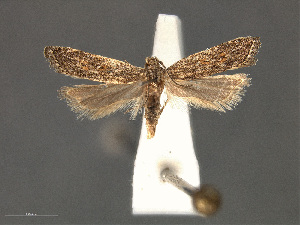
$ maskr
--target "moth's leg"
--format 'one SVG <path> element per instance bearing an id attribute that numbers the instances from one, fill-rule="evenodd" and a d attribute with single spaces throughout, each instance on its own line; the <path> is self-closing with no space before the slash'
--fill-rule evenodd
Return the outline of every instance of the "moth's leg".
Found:
<path id="1" fill-rule="evenodd" d="M 167 104 L 167 101 L 168 103 L 169 99 L 167 99 L 164 104 L 162 108 L 161 108 L 159 112 L 159 117 L 161 115 L 164 109 Z"/>
<path id="2" fill-rule="evenodd" d="M 166 68 L 162 61 L 159 60 L 159 63 L 165 70 Z"/>
<path id="3" fill-rule="evenodd" d="M 178 82 L 174 81 L 176 80 L 171 78 L 171 81 L 175 83 L 174 84 L 179 86 L 186 87 L 190 86 L 192 85 L 187 85 L 176 83 Z"/>
<path id="4" fill-rule="evenodd" d="M 161 61 L 156 57 L 154 55 L 153 59 L 154 57 L 165 70 L 166 68 L 162 61 Z"/>

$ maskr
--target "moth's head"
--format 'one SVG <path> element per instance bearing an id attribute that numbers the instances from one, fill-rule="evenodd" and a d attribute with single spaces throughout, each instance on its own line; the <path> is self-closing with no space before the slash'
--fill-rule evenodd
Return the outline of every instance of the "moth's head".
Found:
<path id="1" fill-rule="evenodd" d="M 146 61 L 146 66 L 149 67 L 149 66 L 152 67 L 156 67 L 154 68 L 161 67 L 165 68 L 164 64 L 159 60 L 158 59 L 157 57 L 148 57 L 144 60 Z"/>

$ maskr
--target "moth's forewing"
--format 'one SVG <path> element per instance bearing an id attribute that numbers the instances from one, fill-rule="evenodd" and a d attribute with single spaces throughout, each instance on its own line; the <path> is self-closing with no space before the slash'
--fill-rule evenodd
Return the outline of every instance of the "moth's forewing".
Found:
<path id="1" fill-rule="evenodd" d="M 259 38 L 260 37 L 241 37 L 221 44 L 206 50 L 196 53 L 185 58 L 179 61 L 167 68 L 168 75 L 174 80 L 180 79 L 181 80 L 187 80 L 200 79 L 203 77 L 211 76 L 211 75 L 223 72 L 227 70 L 231 70 L 254 65 L 257 60 L 253 57 L 256 55 L 261 44 Z"/>
<path id="2" fill-rule="evenodd" d="M 65 74 L 74 78 L 87 79 L 95 81 L 102 82 L 109 84 L 125 84 L 146 80 L 143 68 L 137 67 L 125 62 L 114 59 L 92 54 L 79 50 L 68 47 L 51 46 L 47 46 L 44 50 L 44 54 L 47 59 L 56 72 L 60 73 Z"/>

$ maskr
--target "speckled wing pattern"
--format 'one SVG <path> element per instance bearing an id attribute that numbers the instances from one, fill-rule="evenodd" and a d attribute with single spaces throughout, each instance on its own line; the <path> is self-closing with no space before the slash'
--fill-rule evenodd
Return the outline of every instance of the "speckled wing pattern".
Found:
<path id="1" fill-rule="evenodd" d="M 95 81 L 107 83 L 112 84 L 129 84 L 138 81 L 142 81 L 146 79 L 144 73 L 144 69 L 139 67 L 134 66 L 126 62 L 121 61 L 114 59 L 92 54 L 79 50 L 68 47 L 52 46 L 47 46 L 44 50 L 44 54 L 47 59 L 50 63 L 50 66 L 54 68 L 56 72 L 60 73 L 65 74 L 74 78 L 87 79 Z"/>
<path id="2" fill-rule="evenodd" d="M 50 66 L 54 68 L 56 72 L 68 75 L 74 78 L 87 79 L 106 83 L 102 85 L 77 85 L 73 87 L 62 87 L 59 93 L 61 99 L 65 99 L 74 112 L 78 113 L 78 118 L 86 117 L 92 120 L 107 116 L 119 110 L 125 110 L 130 113 L 133 120 L 136 117 L 137 113 L 141 111 L 144 104 L 144 94 L 145 82 L 141 82 L 146 80 L 145 74 L 143 68 L 137 67 L 125 62 L 97 55 L 92 54 L 79 50 L 68 47 L 48 46 L 44 48 L 44 55 L 50 63 Z"/>
<path id="3" fill-rule="evenodd" d="M 254 65 L 257 60 L 253 57 L 257 54 L 260 44 L 259 37 L 241 37 L 221 44 L 211 48 L 194 54 L 182 59 L 170 66 L 167 70 L 169 76 L 174 80 L 188 80 L 199 79 L 215 74 L 223 72 L 227 70 L 231 70 Z"/>
<path id="4" fill-rule="evenodd" d="M 244 95 L 245 87 L 250 86 L 250 79 L 243 73 L 231 75 L 213 75 L 227 70 L 231 70 L 254 65 L 257 60 L 253 57 L 256 55 L 261 44 L 258 37 L 241 37 L 189 56 L 177 62 L 168 68 L 167 67 L 167 72 L 172 80 L 166 83 L 166 90 L 168 97 L 175 99 L 179 97 L 192 106 L 196 108 L 204 108 L 224 112 L 233 108 L 242 100 L 241 96 Z"/>

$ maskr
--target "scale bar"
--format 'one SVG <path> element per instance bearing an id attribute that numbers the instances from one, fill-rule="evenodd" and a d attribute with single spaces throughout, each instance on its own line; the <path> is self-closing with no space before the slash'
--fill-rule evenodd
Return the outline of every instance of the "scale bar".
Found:
<path id="1" fill-rule="evenodd" d="M 59 216 L 57 215 L 6 215 L 4 216 L 11 217 L 48 217 Z"/>

